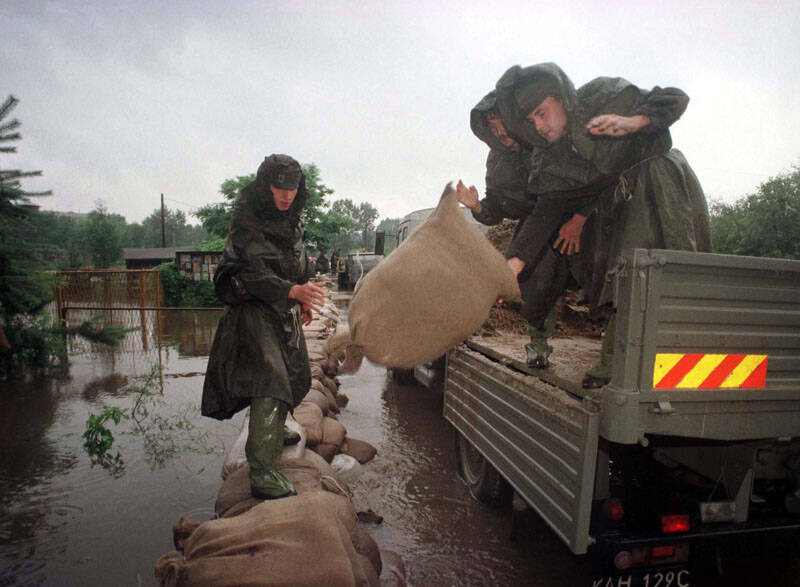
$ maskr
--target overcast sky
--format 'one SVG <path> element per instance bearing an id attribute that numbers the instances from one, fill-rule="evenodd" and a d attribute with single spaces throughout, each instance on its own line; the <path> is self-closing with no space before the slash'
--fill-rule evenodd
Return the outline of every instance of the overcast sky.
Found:
<path id="1" fill-rule="evenodd" d="M 98 199 L 131 222 L 140 221 L 157 207 L 162 192 L 169 207 L 186 211 L 222 199 L 217 190 L 225 179 L 254 172 L 266 155 L 283 152 L 318 166 L 324 183 L 335 190 L 333 198 L 372 202 L 382 217 L 400 217 L 416 209 L 435 205 L 446 181 L 461 178 L 483 190 L 486 148 L 469 130 L 469 112 L 509 66 L 556 61 L 579 87 L 597 76 L 621 76 L 643 88 L 676 86 L 692 98 L 684 116 L 672 127 L 673 141 L 694 167 L 709 199 L 733 200 L 755 190 L 761 182 L 800 163 L 800 1 L 598 1 L 320 2 L 162 1 L 150 2 L 0 0 L 0 100 L 10 93 L 21 100 L 12 115 L 23 123 L 16 155 L 2 155 L 0 167 L 44 171 L 44 177 L 25 181 L 27 190 L 53 189 L 53 197 L 39 199 L 44 209 L 90 212 Z"/>

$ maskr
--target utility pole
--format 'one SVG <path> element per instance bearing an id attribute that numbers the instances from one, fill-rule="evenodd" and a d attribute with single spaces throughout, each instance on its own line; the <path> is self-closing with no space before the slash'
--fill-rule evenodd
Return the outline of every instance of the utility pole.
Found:
<path id="1" fill-rule="evenodd" d="M 162 244 L 162 248 L 166 248 L 165 231 L 165 215 L 164 196 L 162 192 L 161 197 L 161 226 Z"/>

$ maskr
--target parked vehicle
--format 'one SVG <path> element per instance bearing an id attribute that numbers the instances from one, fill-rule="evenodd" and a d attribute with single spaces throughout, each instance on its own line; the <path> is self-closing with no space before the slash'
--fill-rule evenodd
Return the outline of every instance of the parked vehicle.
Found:
<path id="1" fill-rule="evenodd" d="M 354 289 L 358 281 L 378 264 L 384 258 L 384 254 L 377 254 L 373 252 L 361 252 L 350 254 L 339 260 L 338 277 L 338 283 L 340 288 Z"/>
<path id="2" fill-rule="evenodd" d="M 418 227 L 422 225 L 435 208 L 426 208 L 414 211 L 403 217 L 398 224 L 395 236 L 395 248 L 407 239 Z M 460 209 L 467 220 L 474 224 L 485 234 L 490 227 L 477 222 L 468 208 L 462 206 Z"/>
<path id="3" fill-rule="evenodd" d="M 540 516 L 575 554 L 590 553 L 597 585 L 689 585 L 690 564 L 707 551 L 723 562 L 728 549 L 773 538 L 796 549 L 800 535 L 800 261 L 642 249 L 626 253 L 616 271 L 617 327 L 612 381 L 601 390 L 581 389 L 581 377 L 599 354 L 599 341 L 575 338 L 555 339 L 550 369 L 534 370 L 526 367 L 523 336 L 473 337 L 447 354 L 443 415 L 455 428 L 459 473 L 473 495 L 483 503 L 508 505 L 514 491 Z"/>

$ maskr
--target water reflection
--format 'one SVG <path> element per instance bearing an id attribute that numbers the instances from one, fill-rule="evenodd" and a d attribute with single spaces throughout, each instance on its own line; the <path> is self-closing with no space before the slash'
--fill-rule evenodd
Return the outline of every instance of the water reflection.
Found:
<path id="1" fill-rule="evenodd" d="M 111 349 L 76 339 L 69 341 L 70 367 L 66 374 L 3 384 L 0 396 L 0 585 L 101 584 L 154 584 L 153 565 L 160 555 L 172 549 L 171 525 L 187 512 L 197 512 L 200 519 L 209 515 L 220 483 L 219 475 L 226 450 L 238 434 L 241 418 L 222 423 L 199 417 L 199 404 L 208 351 L 220 313 L 114 311 L 110 319 L 128 328 L 142 326 L 126 335 L 121 348 Z M 145 410 L 113 427 L 114 447 L 125 457 L 125 475 L 119 480 L 93 464 L 81 445 L 87 416 L 111 405 L 132 412 L 138 398 Z M 139 397 L 137 388 L 158 364 L 164 369 L 151 394 Z M 76 310 L 69 320 L 82 319 Z"/>

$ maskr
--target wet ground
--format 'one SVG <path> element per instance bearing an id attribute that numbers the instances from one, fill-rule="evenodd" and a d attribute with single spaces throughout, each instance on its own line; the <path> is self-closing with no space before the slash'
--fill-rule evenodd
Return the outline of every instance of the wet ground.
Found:
<path id="1" fill-rule="evenodd" d="M 222 423 L 199 417 L 200 393 L 210 344 L 219 313 L 152 313 L 146 315 L 147 334 L 131 333 L 117 353 L 79 343 L 72 346 L 72 366 L 67 374 L 12 384 L 3 382 L 0 394 L 0 585 L 154 585 L 153 567 L 159 556 L 173 549 L 171 527 L 183 514 L 203 521 L 212 515 L 224 457 L 238 434 L 241 416 Z M 591 585 L 585 558 L 574 556 L 542 522 L 530 517 L 522 527 L 524 538 L 510 540 L 511 512 L 493 510 L 474 502 L 456 474 L 453 431 L 441 416 L 441 395 L 419 386 L 401 386 L 387 377 L 386 369 L 365 363 L 356 375 L 340 375 L 341 389 L 351 400 L 339 415 L 350 436 L 375 444 L 379 453 L 352 485 L 357 510 L 371 509 L 384 518 L 382 525 L 364 525 L 382 548 L 396 550 L 405 560 L 409 585 L 527 585 L 560 586 Z M 129 411 L 134 405 L 145 406 L 147 416 L 109 426 L 115 437 L 112 453 L 119 453 L 122 461 L 104 468 L 93 462 L 81 444 L 87 416 L 112 405 Z M 721 581 L 712 575 L 699 579 L 702 585 L 794 585 L 800 569 L 796 558 L 743 569 Z M 156 377 L 145 391 L 146 376 L 159 360 L 165 369 L 163 379 Z M 334 300 L 345 318 L 349 295 L 336 293 Z"/>

